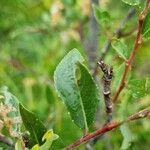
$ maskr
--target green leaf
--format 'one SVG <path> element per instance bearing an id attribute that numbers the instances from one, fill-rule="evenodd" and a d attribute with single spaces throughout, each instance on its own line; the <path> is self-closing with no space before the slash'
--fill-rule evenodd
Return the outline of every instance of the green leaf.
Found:
<path id="1" fill-rule="evenodd" d="M 127 56 L 128 50 L 126 45 L 118 39 L 113 39 L 111 43 L 111 44 L 113 48 L 118 54 L 119 56 L 125 60 L 127 59 Z"/>
<path id="2" fill-rule="evenodd" d="M 129 5 L 134 6 L 135 6 L 140 4 L 140 0 L 122 0 L 123 2 Z"/>
<path id="3" fill-rule="evenodd" d="M 19 105 L 20 112 L 22 119 L 23 123 L 26 129 L 29 131 L 30 135 L 29 147 L 31 147 L 37 143 L 40 145 L 42 144 L 42 138 L 44 134 L 46 131 L 46 129 L 42 123 L 36 115 L 29 111 L 20 104 Z"/>
<path id="4" fill-rule="evenodd" d="M 133 142 L 134 138 L 134 137 L 127 124 L 122 124 L 124 125 L 121 125 L 120 129 L 122 134 L 124 138 L 121 146 L 121 150 L 125 150 L 129 148 L 130 147 L 132 142 Z"/>
<path id="5" fill-rule="evenodd" d="M 98 92 L 96 85 L 90 74 L 87 69 L 82 63 L 84 60 L 80 53 L 75 49 L 74 49 L 68 53 L 59 64 L 56 69 L 54 75 L 55 86 L 57 90 L 59 95 L 64 102 L 67 108 L 70 113 L 72 119 L 77 126 L 83 129 L 92 124 L 94 120 L 97 107 L 99 99 Z"/>
<path id="6" fill-rule="evenodd" d="M 118 68 L 114 70 L 114 78 L 113 82 L 112 86 L 113 84 L 113 90 L 114 88 L 115 92 L 118 87 L 121 81 L 123 73 L 125 68 L 125 64 L 123 62 Z"/>
<path id="7" fill-rule="evenodd" d="M 147 14 L 145 19 L 144 22 L 142 30 L 142 34 L 145 39 L 149 39 L 150 37 L 150 12 L 149 10 L 148 14 Z"/>
<path id="8" fill-rule="evenodd" d="M 59 138 L 60 137 L 56 134 L 54 134 L 52 129 L 51 129 L 47 131 L 44 135 L 42 139 L 42 141 L 46 140 L 46 141 L 40 148 L 40 150 L 49 150 L 51 146 L 53 141 Z"/>
<path id="9" fill-rule="evenodd" d="M 54 104 L 55 97 L 54 94 L 53 90 L 51 86 L 52 85 L 47 85 L 45 90 L 46 94 L 46 97 L 49 104 Z"/>
<path id="10" fill-rule="evenodd" d="M 11 149 L 13 148 L 8 145 L 2 142 L 0 142 L 0 150 L 13 150 Z"/>
<path id="11" fill-rule="evenodd" d="M 51 146 L 53 141 L 59 138 L 60 137 L 56 134 L 54 134 L 52 129 L 51 129 L 47 131 L 44 135 L 42 139 L 42 141 L 46 141 L 45 142 L 44 144 L 40 146 L 37 144 L 33 146 L 31 150 L 50 150 Z"/>
<path id="12" fill-rule="evenodd" d="M 101 25 L 106 26 L 110 26 L 112 22 L 112 19 L 110 15 L 107 11 L 101 10 L 98 6 L 94 5 L 93 4 L 94 15 L 96 19 L 97 22 Z"/>
<path id="13" fill-rule="evenodd" d="M 131 80 L 129 81 L 127 86 L 130 92 L 134 99 L 135 98 L 139 98 L 144 97 L 147 93 L 148 92 L 147 87 L 148 79 L 140 79 L 142 80 L 136 79 Z"/>

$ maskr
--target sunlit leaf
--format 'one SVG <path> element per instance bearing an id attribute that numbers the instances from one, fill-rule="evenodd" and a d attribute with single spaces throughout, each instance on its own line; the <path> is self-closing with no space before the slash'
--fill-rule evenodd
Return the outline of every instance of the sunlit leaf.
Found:
<path id="1" fill-rule="evenodd" d="M 98 95 L 98 91 L 94 81 L 91 76 L 86 67 L 82 64 L 84 60 L 80 53 L 75 49 L 71 51 L 62 59 L 62 60 L 57 67 L 55 72 L 54 75 L 55 86 L 61 99 L 64 101 L 67 108 L 70 113 L 72 120 L 74 120 L 75 124 L 81 128 L 86 128 L 93 123 L 99 99 Z"/>
<path id="2" fill-rule="evenodd" d="M 29 111 L 20 104 L 19 105 L 20 112 L 22 119 L 23 123 L 26 129 L 29 131 L 30 135 L 29 147 L 31 147 L 36 144 L 40 144 L 38 145 L 42 144 L 42 138 L 44 134 L 46 131 L 46 129 L 42 123 L 36 115 Z"/>
<path id="3" fill-rule="evenodd" d="M 33 146 L 31 150 L 40 150 L 40 146 L 37 144 Z"/>
<path id="4" fill-rule="evenodd" d="M 41 140 L 46 142 L 44 144 L 40 146 L 37 144 L 33 146 L 31 150 L 50 150 L 52 142 L 60 137 L 56 134 L 54 134 L 52 129 L 51 129 L 47 131 L 42 138 L 43 139 Z"/>
<path id="5" fill-rule="evenodd" d="M 140 4 L 140 0 L 122 0 L 123 2 L 129 5 L 136 6 L 134 5 L 139 5 Z"/>

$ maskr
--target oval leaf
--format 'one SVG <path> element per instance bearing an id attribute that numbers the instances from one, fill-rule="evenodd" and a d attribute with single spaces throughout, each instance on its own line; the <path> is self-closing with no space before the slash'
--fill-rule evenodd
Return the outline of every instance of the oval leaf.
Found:
<path id="1" fill-rule="evenodd" d="M 23 123 L 26 129 L 30 132 L 30 136 L 29 147 L 31 147 L 36 144 L 38 143 L 40 146 L 42 143 L 42 138 L 46 131 L 46 129 L 42 123 L 37 116 L 33 113 L 29 111 L 20 104 L 19 103 L 19 108 Z"/>
<path id="2" fill-rule="evenodd" d="M 149 10 L 148 14 L 147 14 L 145 19 L 144 22 L 142 30 L 142 34 L 145 39 L 149 39 L 150 37 L 150 12 Z"/>
<path id="3" fill-rule="evenodd" d="M 127 54 L 128 50 L 126 45 L 118 39 L 113 39 L 111 43 L 111 44 L 113 48 L 118 54 L 119 56 L 125 60 L 127 59 Z"/>
<path id="4" fill-rule="evenodd" d="M 106 27 L 106 26 L 109 27 L 112 23 L 112 19 L 110 15 L 107 11 L 103 10 L 101 10 L 98 6 L 94 5 L 93 6 L 94 15 L 95 17 L 97 22 L 101 25 L 102 25 Z"/>
<path id="5" fill-rule="evenodd" d="M 123 2 L 129 5 L 134 6 L 135 6 L 140 4 L 140 0 L 122 0 Z"/>
<path id="6" fill-rule="evenodd" d="M 85 66 L 81 64 L 84 60 L 80 53 L 75 49 L 68 53 L 58 65 L 54 74 L 54 78 L 55 86 L 57 90 L 59 95 L 65 103 L 69 112 L 70 112 L 71 117 L 74 121 L 77 126 L 83 129 L 83 128 L 87 128 L 87 126 L 91 125 L 94 119 L 98 102 L 98 91 L 94 81 Z"/>

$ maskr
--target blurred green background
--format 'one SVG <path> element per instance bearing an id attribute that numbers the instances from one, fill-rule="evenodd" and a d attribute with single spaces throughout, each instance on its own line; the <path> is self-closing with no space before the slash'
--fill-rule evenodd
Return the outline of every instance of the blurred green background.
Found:
<path id="1" fill-rule="evenodd" d="M 89 45 L 87 43 L 94 44 L 89 42 L 91 37 L 90 22 L 91 24 L 91 5 L 89 0 L 0 0 L 0 87 L 7 86 L 12 93 L 30 110 L 37 113 L 46 126 L 53 129 L 60 137 L 53 145 L 53 150 L 58 150 L 74 141 L 82 135 L 82 131 L 75 126 L 72 122 L 71 119 L 61 101 L 56 94 L 53 82 L 53 73 L 58 63 L 69 50 L 76 48 L 82 53 L 86 60 L 87 66 L 91 67 L 97 62 L 97 58 L 101 55 L 101 50 L 107 41 L 118 26 L 130 7 L 117 0 L 100 0 L 100 7 L 110 12 L 112 24 L 110 23 L 109 27 L 102 27 L 101 25 L 97 25 L 98 27 L 96 35 L 93 40 L 96 40 L 96 52 L 94 62 L 90 62 L 90 55 L 87 50 Z M 134 140 L 131 147 L 128 149 L 139 150 L 149 150 L 150 142 L 150 125 L 149 118 L 129 124 L 134 136 Z M 150 77 L 150 45 L 147 40 L 141 47 L 133 64 L 132 77 L 135 78 L 141 78 Z M 109 133 L 105 136 L 95 145 L 94 150 L 113 150 L 119 150 L 121 146 L 123 138 L 119 129 L 118 129 Z M 127 101 L 129 102 L 126 109 L 127 115 L 135 112 L 140 109 L 150 105 L 150 96 L 142 97 L 140 100 L 131 96 Z M 110 64 L 116 68 L 120 65 L 122 61 L 111 48 L 105 59 L 106 63 Z M 124 31 L 136 27 L 138 10 L 135 15 L 126 25 Z M 124 40 L 131 50 L 133 45 L 135 34 Z M 103 115 L 105 111 L 104 105 L 102 100 L 101 105 L 101 116 L 100 114 L 101 126 L 105 121 L 105 115 Z M 115 111 L 117 119 L 119 116 L 118 110 Z M 116 108 L 122 108 L 119 103 Z M 83 145 L 78 149 L 84 149 Z"/>

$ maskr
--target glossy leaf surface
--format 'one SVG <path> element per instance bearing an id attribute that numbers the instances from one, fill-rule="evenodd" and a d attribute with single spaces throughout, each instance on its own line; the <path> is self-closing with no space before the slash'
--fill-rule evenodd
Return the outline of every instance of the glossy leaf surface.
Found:
<path id="1" fill-rule="evenodd" d="M 70 113 L 72 119 L 77 126 L 81 128 L 87 128 L 87 126 L 91 125 L 94 120 L 97 106 L 99 98 L 98 97 L 98 91 L 95 83 L 91 76 L 86 67 L 82 64 L 84 60 L 80 53 L 75 49 L 74 49 L 68 53 L 62 60 L 57 67 L 55 72 L 54 75 L 55 86 L 57 90 L 59 95 L 64 102 L 67 107 L 67 108 Z"/>

